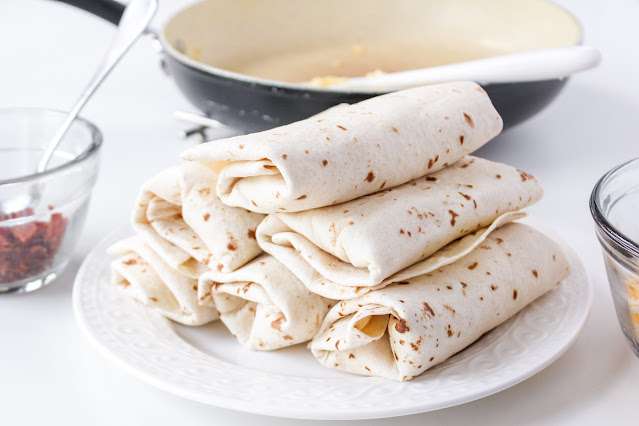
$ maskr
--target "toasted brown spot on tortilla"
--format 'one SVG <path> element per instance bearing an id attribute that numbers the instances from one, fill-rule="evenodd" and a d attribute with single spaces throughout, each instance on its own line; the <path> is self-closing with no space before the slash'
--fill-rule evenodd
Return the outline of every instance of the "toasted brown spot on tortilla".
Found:
<path id="1" fill-rule="evenodd" d="M 345 127 L 341 125 L 337 125 L 335 126 L 345 131 L 347 131 L 347 127 L 346 129 Z"/>
<path id="2" fill-rule="evenodd" d="M 365 179 L 366 181 L 371 182 L 375 179 L 375 175 L 371 170 L 367 175 Z"/>
<path id="3" fill-rule="evenodd" d="M 451 215 L 451 221 L 450 219 L 451 226 L 454 226 L 456 222 L 456 217 L 457 217 L 460 215 L 452 210 L 449 210 L 449 212 Z"/>
<path id="4" fill-rule="evenodd" d="M 467 200 L 471 200 L 473 198 L 470 195 L 462 193 L 463 192 L 457 192 L 461 195 Z"/>
<path id="5" fill-rule="evenodd" d="M 282 157 L 284 160 L 287 159 L 287 154 L 283 154 Z"/>
<path id="6" fill-rule="evenodd" d="M 223 266 L 222 264 L 218 264 L 216 268 L 217 268 L 218 271 L 222 271 L 223 267 Z"/>
<path id="7" fill-rule="evenodd" d="M 463 115 L 466 122 L 471 128 L 474 128 L 474 122 L 471 116 L 468 114 L 464 112 Z"/>
<path id="8" fill-rule="evenodd" d="M 445 287 L 450 290 L 454 289 L 451 287 L 453 286 L 448 285 Z"/>
<path id="9" fill-rule="evenodd" d="M 474 270 L 478 265 L 478 262 L 475 262 L 468 266 L 469 271 L 470 270 Z"/>
<path id="10" fill-rule="evenodd" d="M 554 262 L 555 260 L 556 262 L 556 255 L 553 254 L 552 258 Z"/>
<path id="11" fill-rule="evenodd" d="M 158 302 L 158 299 L 154 297 L 149 297 L 149 300 L 156 302 Z"/>
<path id="12" fill-rule="evenodd" d="M 354 223 L 352 220 L 348 222 L 349 225 L 353 225 Z"/>
<path id="13" fill-rule="evenodd" d="M 326 140 L 329 141 L 331 140 L 330 137 L 326 136 Z"/>
<path id="14" fill-rule="evenodd" d="M 402 318 L 395 324 L 395 329 L 400 333 L 404 333 L 408 331 L 410 331 L 410 329 L 407 324 L 406 320 Z"/>
<path id="15" fill-rule="evenodd" d="M 517 171 L 519 172 L 522 182 L 524 182 L 529 179 L 533 180 L 535 179 L 534 176 L 527 173 L 523 171 L 518 169 Z"/>
<path id="16" fill-rule="evenodd" d="M 459 167 L 461 168 L 466 168 L 473 164 L 475 160 L 473 159 L 464 164 Z"/>
<path id="17" fill-rule="evenodd" d="M 449 323 L 447 329 L 447 334 L 449 338 L 452 337 L 453 333 L 452 328 L 451 330 L 451 326 Z"/>
<path id="18" fill-rule="evenodd" d="M 518 295 L 517 289 L 514 289 L 513 292 L 513 300 L 516 300 L 517 299 L 517 295 Z"/>
<path id="19" fill-rule="evenodd" d="M 293 340 L 293 337 L 287 334 L 283 336 L 283 339 L 286 340 Z"/>
<path id="20" fill-rule="evenodd" d="M 123 262 L 123 264 L 129 266 L 137 264 L 137 260 L 132 258 Z"/>
<path id="21" fill-rule="evenodd" d="M 493 284 L 492 285 L 491 283 L 490 288 L 492 291 L 496 291 L 498 288 L 499 287 Z"/>
<path id="22" fill-rule="evenodd" d="M 302 200 L 307 198 L 307 195 L 303 195 L 297 198 L 295 199 L 298 200 Z"/>
<path id="23" fill-rule="evenodd" d="M 448 305 L 444 304 L 443 307 L 451 312 L 453 317 L 454 317 L 456 313 L 455 309 L 454 309 Z"/>
<path id="24" fill-rule="evenodd" d="M 405 233 L 404 229 L 400 229 L 399 233 L 401 234 L 405 234 Z"/>
<path id="25" fill-rule="evenodd" d="M 252 200 L 251 199 L 251 203 L 255 206 L 257 207 L 258 205 Z"/>
<path id="26" fill-rule="evenodd" d="M 435 312 L 434 311 L 427 302 L 423 302 L 423 309 L 425 313 L 429 314 L 434 317 L 435 316 Z"/>
<path id="27" fill-rule="evenodd" d="M 355 355 L 352 353 L 349 354 L 349 359 L 355 359 Z"/>
<path id="28" fill-rule="evenodd" d="M 366 366 L 364 366 L 365 369 L 370 372 L 371 370 Z"/>
<path id="29" fill-rule="evenodd" d="M 502 244 L 504 240 L 500 238 L 497 238 L 495 239 L 498 244 Z"/>
<path id="30" fill-rule="evenodd" d="M 413 343 L 410 343 L 411 348 L 415 351 L 418 351 L 419 350 L 419 346 Z"/>
<path id="31" fill-rule="evenodd" d="M 537 270 L 535 268 L 534 270 L 533 268 L 532 273 L 535 278 L 538 278 L 538 274 L 539 275 Z"/>
<path id="32" fill-rule="evenodd" d="M 429 362 L 432 362 L 435 358 L 433 355 L 431 358 L 430 356 Z"/>
<path id="33" fill-rule="evenodd" d="M 434 182 L 438 180 L 438 178 L 436 177 L 428 176 L 424 179 L 427 181 Z"/>
<path id="34" fill-rule="evenodd" d="M 396 127 L 392 127 L 393 132 L 398 133 L 399 132 L 397 128 Z"/>
<path id="35" fill-rule="evenodd" d="M 384 181 L 379 188 L 380 190 L 384 188 L 387 182 L 388 181 Z"/>
<path id="36" fill-rule="evenodd" d="M 460 285 L 464 288 L 468 287 L 467 286 L 467 284 L 463 282 L 460 282 Z"/>
<path id="37" fill-rule="evenodd" d="M 463 145 L 464 141 L 464 135 L 460 135 L 459 138 L 460 145 Z"/>
<path id="38" fill-rule="evenodd" d="M 322 162 L 323 167 L 324 166 L 327 166 L 328 162 L 325 158 Z"/>
<path id="39" fill-rule="evenodd" d="M 399 281 L 397 282 L 396 283 L 396 284 L 401 285 L 406 285 L 410 283 L 407 281 Z"/>
<path id="40" fill-rule="evenodd" d="M 428 169 L 432 168 L 433 164 L 434 166 L 434 161 L 431 159 L 429 159 L 428 165 Z"/>
<path id="41" fill-rule="evenodd" d="M 210 195 L 211 191 L 211 188 L 205 187 L 207 188 L 202 188 L 198 190 L 199 195 L 203 197 Z"/>
<path id="42" fill-rule="evenodd" d="M 232 241 L 228 243 L 226 247 L 230 250 L 233 251 L 237 250 L 238 246 L 236 241 Z"/>
<path id="43" fill-rule="evenodd" d="M 245 145 L 244 144 L 240 144 L 239 147 L 240 149 L 244 149 Z"/>
<path id="44" fill-rule="evenodd" d="M 209 213 L 205 213 L 203 216 L 203 219 L 205 222 L 209 220 L 210 216 L 210 214 Z"/>
<path id="45" fill-rule="evenodd" d="M 307 150 L 305 150 L 305 154 L 309 154 L 309 151 Z"/>

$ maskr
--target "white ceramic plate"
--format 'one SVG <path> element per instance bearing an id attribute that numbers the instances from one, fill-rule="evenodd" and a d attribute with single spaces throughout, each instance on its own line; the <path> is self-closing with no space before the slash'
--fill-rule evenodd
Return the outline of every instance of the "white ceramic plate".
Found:
<path id="1" fill-rule="evenodd" d="M 125 297 L 110 284 L 110 259 L 104 252 L 110 244 L 130 233 L 124 230 L 114 234 L 101 243 L 87 256 L 76 277 L 73 293 L 74 308 L 78 322 L 94 343 L 105 353 L 138 378 L 171 393 L 212 405 L 241 411 L 285 417 L 313 419 L 363 419 L 404 415 L 444 408 L 488 396 L 525 380 L 553 362 L 571 345 L 582 329 L 592 302 L 592 289 L 583 267 L 574 253 L 567 248 L 572 264 L 572 273 L 562 284 L 449 360 L 429 370 L 410 382 L 400 383 L 378 378 L 362 377 L 325 368 L 317 362 L 303 344 L 272 352 L 252 352 L 240 346 L 219 321 L 207 326 L 192 328 L 175 324 L 153 311 Z"/>

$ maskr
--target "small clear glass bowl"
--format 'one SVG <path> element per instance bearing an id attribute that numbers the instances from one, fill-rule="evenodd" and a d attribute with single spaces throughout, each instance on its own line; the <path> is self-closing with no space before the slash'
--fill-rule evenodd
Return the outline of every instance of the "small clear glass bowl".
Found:
<path id="1" fill-rule="evenodd" d="M 639 357 L 639 157 L 615 168 L 604 175 L 595 186 L 590 199 L 590 209 L 595 222 L 597 236 L 603 249 L 603 254 L 614 305 L 621 328 L 635 354 Z"/>
<path id="2" fill-rule="evenodd" d="M 45 172 L 33 173 L 47 145 L 68 114 L 64 112 L 37 108 L 0 108 L 0 292 L 26 292 L 35 290 L 52 282 L 66 267 L 84 224 L 91 192 L 98 174 L 99 149 L 102 143 L 102 135 L 95 125 L 83 119 L 76 120 L 54 154 Z M 36 203 L 32 194 L 35 187 L 39 196 Z"/>

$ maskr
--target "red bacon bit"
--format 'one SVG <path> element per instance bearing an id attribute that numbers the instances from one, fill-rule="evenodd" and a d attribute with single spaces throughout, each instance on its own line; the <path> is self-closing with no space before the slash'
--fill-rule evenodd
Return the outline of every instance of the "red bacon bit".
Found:
<path id="1" fill-rule="evenodd" d="M 35 221 L 13 226 L 0 227 L 0 283 L 8 283 L 24 279 L 42 272 L 50 266 L 61 244 L 68 220 L 59 213 L 53 213 L 49 222 Z M 0 222 L 7 220 L 35 215 L 33 209 L 29 208 L 18 212 L 0 215 Z"/>

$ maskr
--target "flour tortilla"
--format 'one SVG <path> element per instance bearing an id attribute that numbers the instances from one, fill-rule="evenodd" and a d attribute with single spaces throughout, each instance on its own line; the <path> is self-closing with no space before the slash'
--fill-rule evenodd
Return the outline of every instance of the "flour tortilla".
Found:
<path id="1" fill-rule="evenodd" d="M 256 350 L 271 350 L 293 345 L 310 340 L 317 332 L 327 312 L 336 302 L 321 297 L 309 291 L 297 278 L 272 256 L 262 255 L 236 271 L 226 274 L 215 271 L 207 272 L 200 277 L 198 290 L 201 303 L 212 299 L 219 312 L 222 321 L 244 346 Z"/>
<path id="2" fill-rule="evenodd" d="M 372 98 L 353 105 L 342 105 L 308 119 L 267 131 L 210 142 L 191 148 L 182 154 L 182 158 L 220 169 L 217 192 L 223 203 L 262 213 L 293 212 L 337 204 L 401 184 L 443 168 L 478 148 L 498 134 L 503 126 L 501 118 L 481 86 L 471 82 L 456 82 L 409 89 Z"/>
<path id="3" fill-rule="evenodd" d="M 257 236 L 260 246 L 283 263 L 312 291 L 331 299 L 353 298 L 383 287 L 393 282 L 429 272 L 468 253 L 496 228 L 521 216 L 518 211 L 542 198 L 543 189 L 534 177 L 510 166 L 471 156 L 467 157 L 442 170 L 397 187 L 339 205 L 295 213 L 270 214 L 257 229 Z M 465 236 L 465 238 L 434 258 L 428 258 L 435 252 L 455 240 Z"/>
<path id="4" fill-rule="evenodd" d="M 261 252 L 255 238 L 255 230 L 264 216 L 242 209 L 229 207 L 220 202 L 214 190 L 217 176 L 213 171 L 202 165 L 189 163 L 166 169 L 145 183 L 140 193 L 132 217 L 133 228 L 171 267 L 192 278 L 197 278 L 211 267 L 227 273 L 243 265 Z"/>
<path id="5" fill-rule="evenodd" d="M 569 264 L 559 245 L 540 232 L 520 223 L 511 223 L 491 233 L 485 241 L 470 254 L 455 262 L 433 272 L 407 280 L 405 285 L 397 283 L 359 298 L 342 301 L 329 312 L 320 331 L 309 345 L 314 355 L 324 365 L 357 374 L 382 377 L 399 381 L 408 381 L 467 347 L 483 334 L 510 318 L 530 303 L 562 281 L 570 272 Z"/>
<path id="6" fill-rule="evenodd" d="M 192 326 L 202 325 L 217 319 L 218 315 L 212 304 L 201 306 L 198 301 L 197 290 L 197 280 L 186 276 L 173 269 L 138 236 L 118 242 L 109 248 L 108 253 L 121 256 L 112 262 L 112 269 L 111 278 L 114 285 L 125 292 L 132 298 L 145 305 L 152 307 L 168 318 L 182 324 Z"/>

